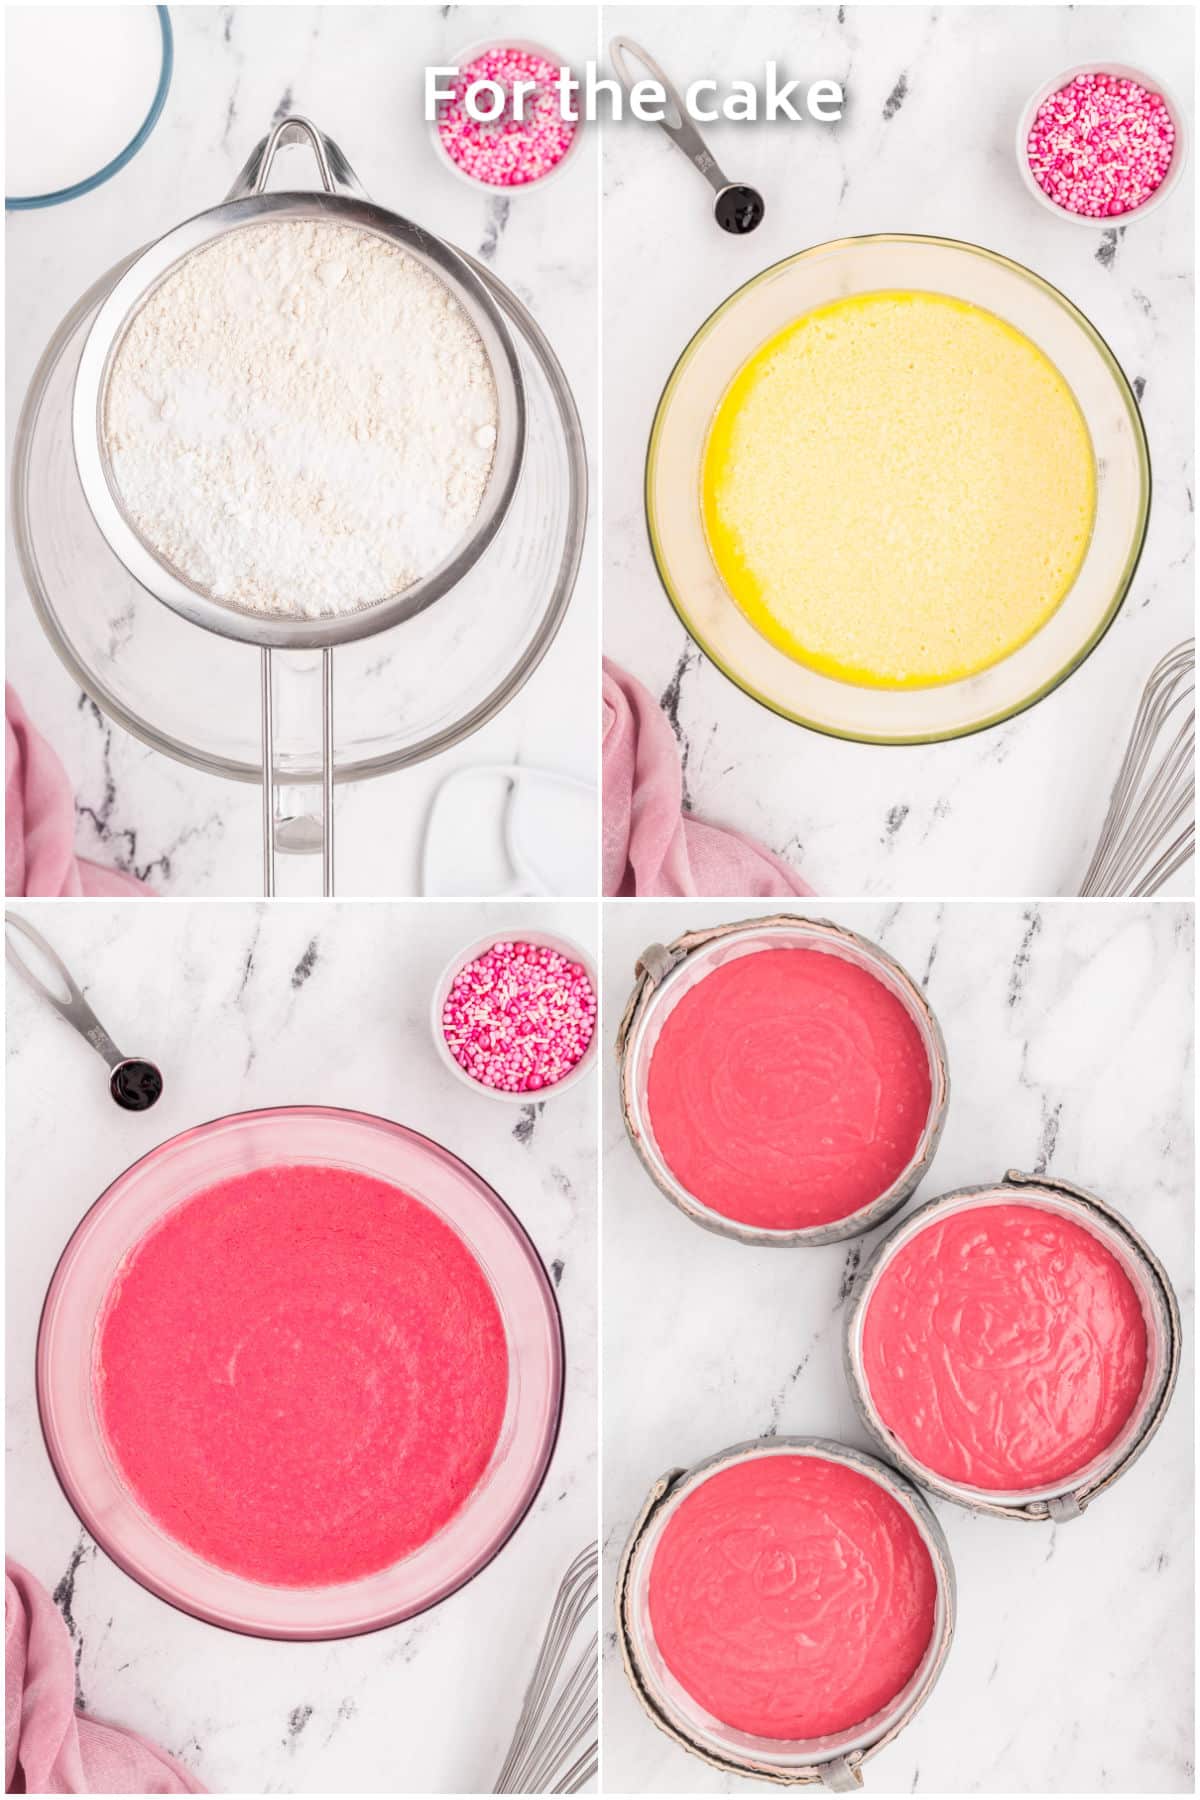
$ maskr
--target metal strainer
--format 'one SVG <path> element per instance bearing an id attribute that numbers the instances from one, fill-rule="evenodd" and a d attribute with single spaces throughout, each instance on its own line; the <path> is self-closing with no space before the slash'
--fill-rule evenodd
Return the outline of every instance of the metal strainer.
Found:
<path id="1" fill-rule="evenodd" d="M 73 391 L 72 434 L 77 471 L 90 511 L 113 552 L 141 587 L 185 619 L 214 633 L 260 647 L 264 892 L 275 893 L 275 847 L 301 835 L 308 821 L 278 817 L 272 650 L 321 650 L 322 814 L 319 825 L 325 895 L 334 891 L 333 783 L 334 779 L 333 650 L 336 645 L 369 637 L 414 617 L 450 591 L 476 563 L 499 530 L 516 489 L 525 445 L 525 396 L 518 354 L 497 302 L 468 261 L 437 237 L 368 201 L 341 151 L 307 119 L 288 116 L 257 145 L 224 202 L 182 223 L 139 253 L 120 276 L 97 311 L 81 353 Z M 430 573 L 404 590 L 347 614 L 316 619 L 263 616 L 218 599 L 183 576 L 148 545 L 125 513 L 109 462 L 104 426 L 108 382 L 126 329 L 155 289 L 181 262 L 228 234 L 263 221 L 328 220 L 384 238 L 424 265 L 455 297 L 479 334 L 493 375 L 497 404 L 497 436 L 492 467 L 482 503 L 467 538 Z M 322 191 L 264 192 L 278 149 L 289 144 L 308 144 L 316 161 Z"/>

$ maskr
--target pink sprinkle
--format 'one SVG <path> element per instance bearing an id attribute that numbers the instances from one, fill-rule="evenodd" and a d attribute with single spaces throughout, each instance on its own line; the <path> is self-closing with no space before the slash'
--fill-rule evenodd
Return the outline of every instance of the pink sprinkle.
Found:
<path id="1" fill-rule="evenodd" d="M 453 162 L 468 176 L 490 186 L 503 188 L 528 185 L 545 177 L 562 161 L 573 141 L 578 122 L 560 117 L 559 66 L 534 52 L 499 45 L 481 54 L 458 73 L 453 98 L 440 104 L 437 127 L 441 144 Z M 506 104 L 495 120 L 484 123 L 473 119 L 466 110 L 465 94 L 472 83 L 483 80 L 495 81 L 506 94 Z M 535 92 L 523 94 L 523 117 L 519 121 L 513 116 L 512 83 L 517 80 L 536 82 Z M 490 107 L 490 97 L 484 94 L 484 111 Z"/>
<path id="2" fill-rule="evenodd" d="M 1176 145 L 1172 116 L 1162 96 L 1129 79 L 1098 72 L 1079 75 L 1039 105 L 1027 141 L 1028 164 L 1036 182 L 1052 201 L 1068 212 L 1087 217 L 1117 217 L 1138 209 L 1154 194 L 1168 173 Z"/>
<path id="3" fill-rule="evenodd" d="M 442 1011 L 442 1027 L 446 1043 L 457 1064 L 480 1085 L 508 1092 L 536 1093 L 564 1079 L 587 1052 L 596 1029 L 597 999 L 585 968 L 556 950 L 519 941 L 499 941 L 459 971 L 454 977 Z"/>

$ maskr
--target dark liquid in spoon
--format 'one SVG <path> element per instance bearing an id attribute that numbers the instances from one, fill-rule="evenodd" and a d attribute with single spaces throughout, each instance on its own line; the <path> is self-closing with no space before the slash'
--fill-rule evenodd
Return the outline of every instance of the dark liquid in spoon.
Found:
<path id="1" fill-rule="evenodd" d="M 110 1092 L 115 1102 L 125 1110 L 144 1111 L 154 1105 L 163 1092 L 163 1079 L 160 1071 L 152 1062 L 138 1059 L 129 1059 L 119 1064 L 112 1070 L 110 1078 Z"/>
<path id="2" fill-rule="evenodd" d="M 746 234 L 756 228 L 765 215 L 765 205 L 761 195 L 752 187 L 741 185 L 733 185 L 721 190 L 714 202 L 714 214 L 721 229 L 736 235 Z"/>

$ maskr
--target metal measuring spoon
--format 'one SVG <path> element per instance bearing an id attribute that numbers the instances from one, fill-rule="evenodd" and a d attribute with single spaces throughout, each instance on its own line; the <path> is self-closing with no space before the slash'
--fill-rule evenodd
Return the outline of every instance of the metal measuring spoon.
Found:
<path id="1" fill-rule="evenodd" d="M 104 1060 L 110 1069 L 109 1091 L 114 1102 L 126 1111 L 147 1111 L 161 1097 L 164 1082 L 159 1067 L 146 1059 L 125 1057 L 97 1018 L 64 963 L 43 936 L 22 917 L 7 911 L 5 915 L 7 960 L 33 990 L 53 1007 Z M 33 943 L 59 975 L 69 995 L 65 1001 L 53 993 L 27 963 L 14 941 L 14 930 Z"/>
<path id="2" fill-rule="evenodd" d="M 630 94 L 637 78 L 630 71 L 626 58 L 635 58 L 662 87 L 676 117 L 658 122 L 671 140 L 706 179 L 714 190 L 713 213 L 722 230 L 735 235 L 745 235 L 758 227 L 765 214 L 765 203 L 759 191 L 746 184 L 730 182 L 708 149 L 699 131 L 687 116 L 683 100 L 663 70 L 641 46 L 627 36 L 617 36 L 610 41 L 609 54 L 624 90 Z"/>

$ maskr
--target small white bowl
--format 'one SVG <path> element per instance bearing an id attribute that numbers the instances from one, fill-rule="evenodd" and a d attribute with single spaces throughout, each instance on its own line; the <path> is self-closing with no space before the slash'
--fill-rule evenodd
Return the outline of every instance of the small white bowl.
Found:
<path id="1" fill-rule="evenodd" d="M 1166 85 L 1146 72 L 1125 64 L 1098 61 L 1078 64 L 1060 73 L 1037 89 L 1023 108 L 1016 126 L 1016 154 L 1018 171 L 1027 190 L 1044 208 L 1061 220 L 1103 230 L 1117 229 L 1155 209 L 1165 200 L 1181 178 L 1186 160 L 1187 131 L 1180 107 Z M 1038 108 L 1047 99 L 1082 74 L 1102 74 L 1136 82 L 1148 91 L 1162 96 L 1175 128 L 1175 147 L 1166 176 L 1151 196 L 1139 206 L 1121 214 L 1097 217 L 1074 213 L 1059 205 L 1039 185 L 1029 165 L 1027 146 L 1031 127 Z"/>
<path id="2" fill-rule="evenodd" d="M 519 1105 L 537 1104 L 574 1086 L 587 1074 L 597 1059 L 600 1033 L 598 1013 L 591 1041 L 578 1063 L 558 1081 L 540 1089 L 516 1092 L 488 1087 L 471 1076 L 454 1058 L 446 1041 L 442 1026 L 443 1009 L 453 981 L 459 971 L 500 942 L 526 943 L 555 950 L 583 967 L 598 1003 L 599 997 L 598 973 L 593 958 L 577 943 L 559 934 L 521 927 L 496 930 L 465 947 L 452 958 L 435 984 L 431 1004 L 431 1026 L 435 1049 L 443 1063 L 456 1078 L 476 1094 Z"/>
<path id="3" fill-rule="evenodd" d="M 507 197 L 531 191 L 540 191 L 562 174 L 577 155 L 584 133 L 584 120 L 579 120 L 568 147 L 561 159 L 548 173 L 530 182 L 508 186 L 496 185 L 480 180 L 463 169 L 444 149 L 436 117 L 428 123 L 435 154 L 444 167 L 475 192 Z M 490 49 L 510 48 L 541 57 L 557 68 L 568 67 L 575 76 L 575 71 L 568 62 L 543 44 L 514 36 L 498 35 L 473 44 L 447 60 L 447 66 L 454 66 L 460 71 Z"/>

